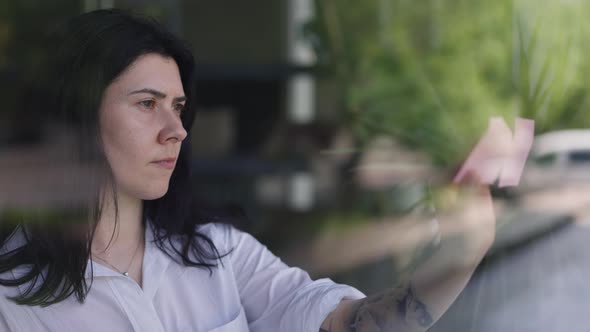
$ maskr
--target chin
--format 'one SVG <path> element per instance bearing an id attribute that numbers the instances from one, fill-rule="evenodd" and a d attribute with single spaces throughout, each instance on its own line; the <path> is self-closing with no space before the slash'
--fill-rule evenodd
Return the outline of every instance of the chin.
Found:
<path id="1" fill-rule="evenodd" d="M 151 188 L 151 190 L 144 191 L 141 195 L 140 195 L 143 200 L 153 200 L 158 199 L 162 197 L 166 194 L 168 190 L 168 186 L 166 186 L 162 188 Z"/>

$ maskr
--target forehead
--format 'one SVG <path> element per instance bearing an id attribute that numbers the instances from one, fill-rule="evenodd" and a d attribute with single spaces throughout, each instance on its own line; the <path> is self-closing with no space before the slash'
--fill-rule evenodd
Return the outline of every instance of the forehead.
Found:
<path id="1" fill-rule="evenodd" d="M 140 88 L 149 88 L 161 91 L 173 97 L 183 96 L 184 92 L 178 67 L 174 59 L 170 57 L 163 56 L 159 54 L 149 53 L 139 57 L 113 82 L 111 88 L 118 89 L 122 93 L 127 93 Z"/>

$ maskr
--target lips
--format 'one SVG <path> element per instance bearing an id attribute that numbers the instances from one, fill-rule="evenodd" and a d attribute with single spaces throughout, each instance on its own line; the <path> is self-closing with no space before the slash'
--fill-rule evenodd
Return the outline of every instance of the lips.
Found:
<path id="1" fill-rule="evenodd" d="M 167 159 L 163 159 L 155 161 L 152 163 L 160 167 L 162 167 L 168 169 L 173 169 L 175 165 L 176 159 L 177 158 L 165 158 Z"/>

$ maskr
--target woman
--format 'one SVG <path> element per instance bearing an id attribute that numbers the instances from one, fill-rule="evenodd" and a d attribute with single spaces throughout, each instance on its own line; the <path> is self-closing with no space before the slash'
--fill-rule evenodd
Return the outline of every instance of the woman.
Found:
<path id="1" fill-rule="evenodd" d="M 30 224 L 4 228 L 0 243 L 3 252 L 0 258 L 0 331 L 244 331 L 248 329 L 261 331 L 318 330 L 322 321 L 344 296 L 362 298 L 360 291 L 325 280 L 311 281 L 305 272 L 285 265 L 252 237 L 233 228 L 215 224 L 191 214 L 189 181 L 190 151 L 188 131 L 194 119 L 193 94 L 193 59 L 187 47 L 155 22 L 115 10 L 101 10 L 75 17 L 59 35 L 60 46 L 51 65 L 55 113 L 79 128 L 79 154 L 73 155 L 75 161 L 103 165 L 98 170 L 88 222 L 82 225 L 65 222 L 59 225 Z"/>
<path id="2" fill-rule="evenodd" d="M 462 288 L 490 243 L 489 236 L 482 241 L 481 251 L 462 271 L 440 285 L 435 291 L 408 283 L 368 298 L 356 289 L 324 279 L 313 281 L 303 270 L 288 267 L 251 236 L 234 228 L 216 222 L 225 220 L 221 215 L 191 212 L 189 134 L 194 118 L 193 95 L 193 58 L 187 47 L 154 21 L 116 10 L 99 10 L 73 18 L 58 37 L 50 72 L 46 77 L 52 88 L 47 111 L 75 125 L 79 134 L 78 149 L 71 153 L 72 161 L 89 163 L 98 166 L 90 184 L 83 178 L 71 181 L 84 184 L 91 194 L 84 219 L 50 223 L 25 223 L 0 226 L 0 331 L 375 331 L 424 331 L 443 313 Z"/>

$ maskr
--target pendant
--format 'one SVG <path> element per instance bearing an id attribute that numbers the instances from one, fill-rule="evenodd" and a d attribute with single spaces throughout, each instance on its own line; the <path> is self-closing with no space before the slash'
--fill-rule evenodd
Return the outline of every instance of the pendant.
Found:
<path id="1" fill-rule="evenodd" d="M 129 273 L 127 272 L 123 272 L 122 274 L 127 277 L 129 276 Z"/>

